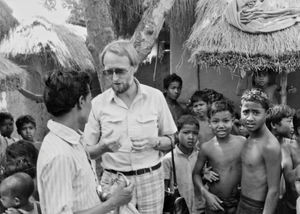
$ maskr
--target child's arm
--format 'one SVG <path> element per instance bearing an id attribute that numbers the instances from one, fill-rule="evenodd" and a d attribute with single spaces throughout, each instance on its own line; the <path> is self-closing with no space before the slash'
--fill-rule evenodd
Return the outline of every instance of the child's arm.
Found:
<path id="1" fill-rule="evenodd" d="M 199 195 L 203 194 L 204 198 L 205 197 L 207 204 L 210 208 L 211 209 L 216 210 L 220 210 L 224 211 L 223 207 L 221 205 L 222 201 L 215 195 L 209 192 L 204 186 L 202 181 L 201 172 L 204 166 L 207 159 L 207 157 L 204 151 L 202 145 L 201 148 L 198 154 L 197 162 L 196 163 L 193 172 L 193 181 L 195 188 L 195 195 Z"/>
<path id="2" fill-rule="evenodd" d="M 296 201 L 296 208 L 297 214 L 300 214 L 300 165 L 298 165 L 295 170 L 295 175 L 296 179 L 295 180 L 295 184 L 296 190 L 298 194 L 298 197 Z"/>
<path id="3" fill-rule="evenodd" d="M 172 176 L 172 165 L 171 160 L 170 153 L 169 153 L 165 155 L 162 161 L 163 170 L 164 174 L 164 181 L 165 187 L 165 191 L 168 191 L 170 188 Z"/>
<path id="4" fill-rule="evenodd" d="M 268 185 L 263 214 L 273 214 L 275 211 L 277 204 L 279 196 L 280 177 L 281 171 L 281 154 L 280 145 L 268 145 L 264 148 L 263 152 L 263 156 L 265 163 L 266 167 L 267 179 L 267 185 Z"/>
<path id="5" fill-rule="evenodd" d="M 293 165 L 289 146 L 291 145 L 287 144 L 283 144 L 282 148 L 283 158 L 283 174 L 286 181 L 291 184 L 295 181 L 295 170 L 297 169 L 293 169 Z"/>

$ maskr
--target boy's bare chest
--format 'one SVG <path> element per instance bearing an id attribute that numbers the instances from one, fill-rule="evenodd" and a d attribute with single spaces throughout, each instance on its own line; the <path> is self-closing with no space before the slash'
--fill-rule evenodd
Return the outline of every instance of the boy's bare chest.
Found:
<path id="1" fill-rule="evenodd" d="M 293 147 L 292 146 L 291 156 L 293 164 L 294 168 L 295 167 L 300 164 L 300 148 L 296 147 L 297 148 Z"/>
<path id="2" fill-rule="evenodd" d="M 241 159 L 241 149 L 236 147 L 217 147 L 210 153 L 209 158 L 209 162 L 212 162 L 210 163 L 215 164 L 221 166 L 228 166 L 234 164 L 240 163 Z"/>
<path id="3" fill-rule="evenodd" d="M 242 151 L 242 160 L 243 166 L 250 167 L 248 168 L 253 168 L 261 166 L 263 163 L 262 149 L 261 146 L 258 145 L 254 143 L 247 143 Z"/>

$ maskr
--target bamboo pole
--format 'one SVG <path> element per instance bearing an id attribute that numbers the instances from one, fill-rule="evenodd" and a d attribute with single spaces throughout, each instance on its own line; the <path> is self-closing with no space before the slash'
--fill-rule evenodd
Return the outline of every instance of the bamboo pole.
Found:
<path id="1" fill-rule="evenodd" d="M 283 71 L 281 74 L 280 79 L 280 83 L 281 89 L 280 93 L 281 97 L 281 104 L 287 104 L 287 79 L 288 75 L 287 72 Z"/>

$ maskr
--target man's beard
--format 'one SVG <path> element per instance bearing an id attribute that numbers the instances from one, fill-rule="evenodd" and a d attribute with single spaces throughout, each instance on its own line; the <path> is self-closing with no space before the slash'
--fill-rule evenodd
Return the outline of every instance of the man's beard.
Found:
<path id="1" fill-rule="evenodd" d="M 116 94 L 121 94 L 125 92 L 130 88 L 130 84 L 128 83 L 123 83 L 119 85 L 112 84 L 112 88 Z"/>

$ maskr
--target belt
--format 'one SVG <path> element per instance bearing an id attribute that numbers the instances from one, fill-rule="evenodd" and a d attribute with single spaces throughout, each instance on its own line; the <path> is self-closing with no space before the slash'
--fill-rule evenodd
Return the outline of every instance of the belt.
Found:
<path id="1" fill-rule="evenodd" d="M 141 175 L 155 170 L 160 168 L 161 167 L 161 163 L 158 163 L 158 164 L 149 168 L 144 168 L 136 170 L 130 171 L 118 171 L 111 169 L 105 169 L 105 171 L 116 174 L 119 173 L 121 173 L 125 175 L 126 176 Z"/>

